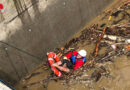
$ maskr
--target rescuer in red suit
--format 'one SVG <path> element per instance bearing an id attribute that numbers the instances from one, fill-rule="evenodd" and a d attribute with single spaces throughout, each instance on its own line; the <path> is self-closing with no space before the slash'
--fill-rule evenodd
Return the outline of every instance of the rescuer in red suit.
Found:
<path id="1" fill-rule="evenodd" d="M 72 51 L 67 54 L 66 55 L 63 59 L 63 60 L 57 62 L 52 65 L 53 66 L 54 66 L 60 70 L 61 71 L 67 72 L 67 73 L 71 71 L 71 70 L 75 70 L 79 68 L 86 62 L 86 58 L 87 52 L 85 50 L 82 50 L 78 51 Z"/>

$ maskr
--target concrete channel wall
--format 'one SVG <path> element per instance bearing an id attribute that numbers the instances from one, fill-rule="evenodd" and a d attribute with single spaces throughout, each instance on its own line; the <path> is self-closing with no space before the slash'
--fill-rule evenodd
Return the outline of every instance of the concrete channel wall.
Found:
<path id="1" fill-rule="evenodd" d="M 52 48 L 59 47 L 62 45 L 73 35 L 82 27 L 87 24 L 90 20 L 99 14 L 112 0 L 25 0 L 27 1 L 21 0 L 1 0 L 0 3 L 3 3 L 4 7 L 4 12 L 0 14 L 0 78 L 6 81 L 13 83 L 19 80 L 28 73 L 32 71 L 38 65 L 43 61 L 46 60 L 46 51 L 50 51 L 54 49 Z"/>

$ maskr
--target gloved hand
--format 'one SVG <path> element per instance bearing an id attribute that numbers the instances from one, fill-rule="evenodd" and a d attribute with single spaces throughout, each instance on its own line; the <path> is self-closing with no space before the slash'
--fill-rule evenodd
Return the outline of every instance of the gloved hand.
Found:
<path id="1" fill-rule="evenodd" d="M 67 60 L 69 61 L 71 60 L 66 57 L 63 57 L 63 60 Z"/>
<path id="2" fill-rule="evenodd" d="M 63 57 L 63 59 L 67 59 L 67 57 Z"/>

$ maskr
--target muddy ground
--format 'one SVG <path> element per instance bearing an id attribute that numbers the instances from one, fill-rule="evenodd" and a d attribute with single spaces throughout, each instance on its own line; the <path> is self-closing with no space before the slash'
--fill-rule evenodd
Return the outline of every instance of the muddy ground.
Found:
<path id="1" fill-rule="evenodd" d="M 68 74 L 65 74 L 61 77 L 56 77 L 52 72 L 50 69 L 49 65 L 45 62 L 41 65 L 33 72 L 24 78 L 15 86 L 16 90 L 69 90 L 130 90 L 130 76 L 129 78 L 130 73 L 129 68 L 130 70 L 130 45 L 130 1 L 128 0 L 123 0 L 119 2 L 117 2 L 118 0 L 108 8 L 96 18 L 92 21 L 93 22 L 86 27 L 85 27 L 71 39 L 60 49 L 54 49 L 54 53 L 55 51 L 60 57 L 61 58 L 68 52 L 72 50 L 77 50 L 84 49 L 88 52 L 87 57 L 87 61 L 82 68 L 79 69 Z"/>

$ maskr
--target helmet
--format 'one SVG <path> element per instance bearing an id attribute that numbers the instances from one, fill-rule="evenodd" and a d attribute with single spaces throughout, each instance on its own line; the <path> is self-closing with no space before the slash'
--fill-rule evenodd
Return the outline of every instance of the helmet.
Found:
<path id="1" fill-rule="evenodd" d="M 85 50 L 82 50 L 78 51 L 78 54 L 82 56 L 82 57 L 86 57 L 87 53 Z"/>

